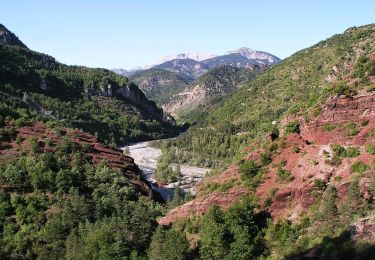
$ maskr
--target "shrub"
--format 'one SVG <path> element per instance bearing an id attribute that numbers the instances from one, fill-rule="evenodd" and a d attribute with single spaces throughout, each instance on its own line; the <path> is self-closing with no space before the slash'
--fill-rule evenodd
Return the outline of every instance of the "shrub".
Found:
<path id="1" fill-rule="evenodd" d="M 334 156 L 330 159 L 326 159 L 325 162 L 329 165 L 333 166 L 337 166 L 341 165 L 342 161 L 342 160 L 339 156 L 335 155 L 332 155 Z"/>
<path id="2" fill-rule="evenodd" d="M 28 141 L 30 145 L 31 149 L 32 152 L 34 153 L 38 153 L 40 151 L 40 147 L 37 139 L 35 138 L 30 138 Z"/>
<path id="3" fill-rule="evenodd" d="M 279 169 L 277 173 L 277 181 L 282 182 L 291 181 L 295 178 L 294 177 L 291 173 L 291 172 L 285 169 Z"/>
<path id="4" fill-rule="evenodd" d="M 342 81 L 338 83 L 334 86 L 334 93 L 336 93 L 338 95 L 348 96 L 355 95 L 357 93 L 356 90 L 353 89 L 349 87 L 345 81 Z"/>
<path id="5" fill-rule="evenodd" d="M 314 185 L 318 190 L 322 191 L 326 188 L 326 184 L 327 185 L 325 181 L 321 179 L 315 179 L 314 181 Z"/>
<path id="6" fill-rule="evenodd" d="M 293 148 L 292 149 L 294 153 L 299 153 L 301 149 L 297 146 L 293 146 Z"/>
<path id="7" fill-rule="evenodd" d="M 374 155 L 375 153 L 375 144 L 370 144 L 366 146 L 366 151 L 370 154 Z"/>
<path id="8" fill-rule="evenodd" d="M 359 130 L 356 124 L 352 122 L 351 122 L 346 125 L 346 126 L 348 133 L 348 135 L 353 136 L 357 135 L 359 132 Z"/>
<path id="9" fill-rule="evenodd" d="M 335 129 L 337 126 L 332 124 L 325 124 L 323 127 L 324 130 L 328 132 L 329 132 Z"/>
<path id="10" fill-rule="evenodd" d="M 365 163 L 361 161 L 358 161 L 353 164 L 352 164 L 351 168 L 351 172 L 354 173 L 360 173 L 360 174 L 368 170 L 369 167 Z"/>
<path id="11" fill-rule="evenodd" d="M 229 190 L 229 189 L 233 187 L 234 183 L 233 179 L 232 181 L 227 182 L 223 184 L 221 184 L 218 190 L 220 192 L 225 192 Z"/>
<path id="12" fill-rule="evenodd" d="M 341 146 L 336 144 L 332 144 L 331 147 L 334 154 L 334 156 L 344 157 L 346 156 L 346 152 L 345 148 Z"/>
<path id="13" fill-rule="evenodd" d="M 265 166 L 266 165 L 270 164 L 272 161 L 272 157 L 271 153 L 267 152 L 262 154 L 261 155 L 261 159 L 260 157 L 261 164 Z"/>
<path id="14" fill-rule="evenodd" d="M 346 147 L 345 156 L 348 157 L 356 157 L 360 155 L 360 150 L 356 147 L 348 147 L 347 149 Z"/>
<path id="15" fill-rule="evenodd" d="M 291 121 L 290 123 L 289 121 L 285 127 L 285 134 L 296 133 L 300 133 L 300 126 L 298 122 L 296 121 Z"/>

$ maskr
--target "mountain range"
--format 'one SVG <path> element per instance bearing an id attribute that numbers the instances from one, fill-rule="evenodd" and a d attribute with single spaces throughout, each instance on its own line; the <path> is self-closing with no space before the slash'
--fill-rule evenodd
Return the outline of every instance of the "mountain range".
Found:
<path id="1" fill-rule="evenodd" d="M 187 114 L 187 110 L 194 110 L 198 106 L 204 104 L 210 106 L 214 100 L 231 93 L 240 85 L 240 80 L 245 78 L 229 75 L 234 71 L 241 70 L 252 76 L 280 62 L 280 59 L 275 56 L 268 53 L 252 50 L 248 48 L 240 48 L 239 50 L 231 51 L 223 55 L 216 56 L 207 54 L 185 53 L 171 56 L 164 58 L 162 63 L 151 66 L 146 66 L 147 69 L 140 69 L 132 70 L 130 73 L 119 70 L 114 70 L 121 75 L 126 75 L 139 86 L 149 99 L 153 100 L 167 112 L 177 117 L 183 114 Z M 212 89 L 214 78 L 218 80 L 215 91 Z M 219 72 L 220 77 L 212 77 L 208 76 Z M 206 81 L 199 79 L 206 74 L 207 74 Z M 210 84 L 204 84 L 209 78 Z"/>
<path id="2" fill-rule="evenodd" d="M 113 71 L 121 75 L 127 76 L 131 76 L 135 73 L 151 68 L 162 69 L 177 73 L 181 76 L 190 79 L 194 79 L 202 75 L 209 70 L 220 65 L 229 65 L 244 68 L 254 65 L 272 65 L 281 62 L 279 58 L 271 54 L 265 52 L 253 50 L 252 49 L 243 47 L 237 50 L 230 51 L 222 55 L 215 55 L 199 53 L 183 53 L 175 55 L 171 55 L 164 58 L 159 63 L 136 68 L 130 70 L 118 69 L 113 69 Z"/>

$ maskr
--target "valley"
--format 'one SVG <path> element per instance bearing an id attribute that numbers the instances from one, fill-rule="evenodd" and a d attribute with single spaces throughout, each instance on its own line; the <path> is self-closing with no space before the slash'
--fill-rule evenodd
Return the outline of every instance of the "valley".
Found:
<path id="1" fill-rule="evenodd" d="M 158 185 L 153 176 L 153 175 L 157 167 L 157 161 L 161 154 L 161 149 L 157 148 L 151 146 L 151 142 L 142 142 L 127 146 L 121 149 L 124 151 L 129 151 L 128 155 L 135 159 L 133 160 L 138 166 L 143 173 L 143 175 L 150 184 L 153 190 L 160 193 L 162 197 L 166 202 L 172 199 L 175 187 L 178 185 L 182 192 L 186 193 L 188 192 L 195 196 L 196 190 L 196 184 L 201 181 L 210 169 L 193 166 L 184 164 L 180 165 L 181 169 L 181 174 L 178 181 L 170 183 L 167 185 Z M 173 169 L 177 165 L 172 165 Z"/>
<path id="2" fill-rule="evenodd" d="M 266 27 L 260 19 L 253 22 L 268 42 L 249 40 L 257 30 L 237 22 L 228 27 L 216 19 L 213 28 L 206 18 L 204 36 L 226 38 L 208 43 L 200 37 L 198 46 L 220 53 L 180 52 L 185 43 L 173 41 L 169 34 L 173 25 L 160 32 L 155 25 L 163 18 L 151 19 L 153 13 L 164 14 L 170 26 L 172 14 L 165 12 L 165 3 L 149 9 L 146 20 L 128 18 L 135 14 L 118 2 L 118 9 L 126 16 L 126 26 L 103 22 L 103 26 L 91 26 L 84 33 L 93 36 L 84 51 L 99 47 L 85 59 L 117 60 L 113 70 L 65 64 L 50 55 L 31 50 L 38 41 L 29 41 L 30 34 L 22 32 L 22 39 L 0 23 L 0 259 L 145 259 L 156 260 L 341 259 L 375 259 L 375 24 L 351 27 L 309 46 L 304 46 L 283 60 L 270 53 L 245 47 L 230 51 L 223 51 L 234 43 L 276 47 L 269 49 L 278 50 L 291 46 L 304 36 L 294 35 L 294 42 L 281 34 L 288 32 L 274 16 L 266 16 L 279 31 Z M 185 33 L 192 41 L 199 32 L 178 28 L 178 41 Z M 148 39 L 140 42 L 144 20 L 147 24 Z M 147 63 L 162 53 L 168 55 L 157 63 Z M 122 68 L 142 61 L 146 64 L 129 70 Z M 228 8 L 219 18 L 231 16 Z M 182 17 L 182 8 L 172 13 Z M 76 33 L 74 42 L 84 41 Z M 204 17 L 215 17 L 215 13 L 207 12 Z M 93 12 L 108 17 L 91 6 Z M 182 23 L 173 21 L 177 28 Z M 105 6 L 115 14 L 113 7 Z M 106 33 L 98 38 L 97 32 Z M 166 37 L 168 42 L 160 43 Z"/>

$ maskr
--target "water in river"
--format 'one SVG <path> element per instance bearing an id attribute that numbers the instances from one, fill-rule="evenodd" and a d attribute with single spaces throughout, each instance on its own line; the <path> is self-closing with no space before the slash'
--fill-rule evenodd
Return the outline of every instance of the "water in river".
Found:
<path id="1" fill-rule="evenodd" d="M 146 180 L 150 183 L 153 189 L 159 191 L 162 197 L 166 200 L 170 199 L 173 194 L 174 187 L 179 183 L 171 183 L 167 185 L 163 186 L 157 186 L 155 181 L 153 178 L 153 174 L 156 168 L 157 160 L 161 154 L 161 150 L 159 148 L 151 147 L 150 142 L 141 142 L 136 144 L 128 146 L 129 150 L 131 156 L 142 171 Z M 185 192 L 190 192 L 195 195 L 196 189 L 196 183 L 199 182 L 210 169 L 193 166 L 183 164 L 180 165 L 181 169 L 180 188 Z M 122 148 L 125 149 L 126 147 Z"/>

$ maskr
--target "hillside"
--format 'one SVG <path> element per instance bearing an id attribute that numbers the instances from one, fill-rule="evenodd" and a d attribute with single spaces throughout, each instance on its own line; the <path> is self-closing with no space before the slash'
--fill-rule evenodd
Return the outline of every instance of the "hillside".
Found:
<path id="1" fill-rule="evenodd" d="M 19 40 L 17 36 L 7 29 L 4 25 L 0 24 L 0 43 L 9 45 L 14 46 L 22 47 L 27 49 L 27 47 L 23 42 Z"/>
<path id="2" fill-rule="evenodd" d="M 238 208 L 244 208 L 242 200 L 254 198 L 259 207 L 253 211 L 272 222 L 264 233 L 257 233 L 262 237 L 272 259 L 299 258 L 370 259 L 374 254 L 374 235 L 375 231 L 374 208 L 375 194 L 374 157 L 375 105 L 374 101 L 375 71 L 375 24 L 356 28 L 351 28 L 311 47 L 298 52 L 248 83 L 209 115 L 207 119 L 174 141 L 162 144 L 171 156 L 171 160 L 196 162 L 201 165 L 214 164 L 218 167 L 225 165 L 229 157 L 234 163 L 206 179 L 200 184 L 196 198 L 172 210 L 158 222 L 163 225 L 172 225 L 188 237 L 200 236 L 203 248 L 210 230 L 224 228 L 230 234 L 237 234 L 226 218 L 231 218 Z M 198 234 L 191 226 L 203 225 Z M 215 237 L 223 242 L 227 233 Z M 230 254 L 232 249 L 223 249 L 222 254 Z M 253 231 L 262 224 L 255 222 Z M 194 158 L 198 153 L 201 159 Z M 236 244 L 235 238 L 231 243 Z"/>
<path id="3" fill-rule="evenodd" d="M 111 248 L 109 255 L 115 258 L 135 252 L 144 255 L 156 225 L 155 217 L 160 214 L 154 208 L 152 199 L 160 200 L 158 194 L 153 193 L 148 183 L 144 181 L 138 168 L 131 157 L 123 155 L 122 151 L 101 144 L 96 137 L 86 132 L 39 122 L 25 109 L 14 110 L 2 103 L 0 112 L 0 251 L 1 259 L 47 259 L 51 258 L 58 259 L 67 258 L 80 259 L 95 258 L 95 254 L 90 247 L 94 241 L 100 241 L 100 247 Z M 124 243 L 120 249 L 112 245 L 117 243 Z M 104 237 L 107 242 L 103 242 Z"/>
<path id="4" fill-rule="evenodd" d="M 267 66 L 252 65 L 247 68 L 240 68 L 227 65 L 223 65 L 214 68 L 209 71 L 190 84 L 191 85 L 170 97 L 162 106 L 164 110 L 175 116 L 183 117 L 190 121 L 197 121 L 197 112 L 205 113 L 215 104 L 219 102 L 226 96 L 234 92 L 244 83 L 248 82 L 253 78 L 261 71 L 267 69 Z"/>
<path id="5" fill-rule="evenodd" d="M 49 120 L 56 120 L 63 125 L 82 129 L 96 135 L 102 140 L 113 145 L 133 142 L 139 140 L 146 140 L 165 137 L 176 134 L 179 130 L 171 122 L 165 119 L 162 110 L 158 108 L 153 101 L 149 101 L 136 85 L 127 79 L 105 69 L 93 69 L 76 66 L 67 66 L 58 62 L 53 58 L 47 55 L 31 51 L 27 49 L 0 43 L 0 93 L 3 100 L 14 108 L 19 107 L 30 109 L 36 111 L 39 117 L 44 117 Z"/>
<path id="6" fill-rule="evenodd" d="M 176 93 L 184 90 L 189 84 L 191 80 L 182 77 L 175 73 L 166 70 L 158 69 L 148 69 L 136 73 L 130 76 L 130 80 L 137 84 L 149 99 L 153 100 L 161 106 L 163 104 L 172 96 Z"/>

